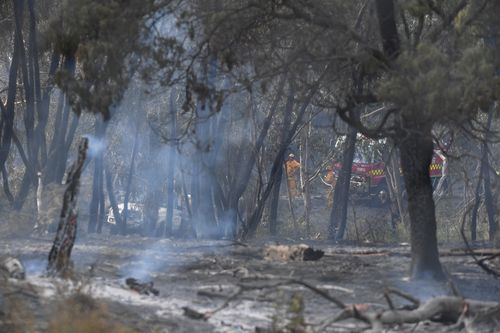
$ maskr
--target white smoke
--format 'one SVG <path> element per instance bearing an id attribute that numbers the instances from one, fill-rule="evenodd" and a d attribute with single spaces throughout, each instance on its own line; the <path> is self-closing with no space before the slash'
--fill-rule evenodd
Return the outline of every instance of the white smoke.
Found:
<path id="1" fill-rule="evenodd" d="M 100 153 L 106 149 L 106 142 L 104 138 L 98 138 L 94 135 L 90 134 L 87 134 L 83 136 L 88 139 L 89 143 L 87 154 L 89 158 L 94 158 L 100 154 Z"/>

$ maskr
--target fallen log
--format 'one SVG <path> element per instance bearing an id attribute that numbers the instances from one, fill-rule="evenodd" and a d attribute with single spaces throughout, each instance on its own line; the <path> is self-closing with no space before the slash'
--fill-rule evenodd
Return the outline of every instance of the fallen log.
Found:
<path id="1" fill-rule="evenodd" d="M 133 290 L 142 295 L 152 295 L 157 296 L 159 295 L 159 291 L 155 288 L 154 289 L 154 284 L 151 280 L 151 282 L 143 283 L 138 280 L 134 278 L 127 278 L 125 281 L 126 285 L 132 290 Z"/>
<path id="2" fill-rule="evenodd" d="M 413 310 L 391 309 L 378 312 L 370 312 L 369 307 L 365 307 L 358 305 L 352 305 L 346 308 L 335 318 L 334 322 L 338 322 L 347 319 L 354 318 L 365 322 L 371 325 L 375 329 L 379 329 L 384 326 L 389 326 L 420 323 L 427 320 L 437 322 L 448 324 L 453 324 L 457 323 L 465 318 L 473 318 L 494 310 L 500 311 L 500 303 L 474 300 L 451 296 L 442 296 L 431 299 Z"/>
<path id="3" fill-rule="evenodd" d="M 265 260 L 272 261 L 315 261 L 321 259 L 324 255 L 324 251 L 314 249 L 305 244 L 300 244 L 298 245 L 272 245 L 266 246 L 263 250 L 263 256 Z"/>

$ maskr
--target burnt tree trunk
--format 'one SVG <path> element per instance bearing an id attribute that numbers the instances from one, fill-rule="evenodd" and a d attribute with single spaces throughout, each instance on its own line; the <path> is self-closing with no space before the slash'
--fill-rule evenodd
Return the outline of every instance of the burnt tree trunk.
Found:
<path id="1" fill-rule="evenodd" d="M 277 234 L 278 225 L 277 214 L 279 206 L 279 200 L 281 185 L 283 177 L 283 167 L 285 167 L 285 172 L 286 174 L 285 157 L 284 155 L 281 162 L 281 166 L 277 171 L 275 178 L 275 184 L 273 190 L 273 195 L 270 208 L 270 222 L 269 220 L 271 236 Z M 287 148 L 289 144 L 287 138 L 289 134 L 293 109 L 295 88 L 291 83 L 284 112 L 283 125 L 282 129 L 279 149 Z M 290 191 L 287 183 L 287 188 L 289 200 L 289 205 L 293 220 L 295 220 L 293 209 L 293 204 L 290 200 Z M 288 175 L 286 175 L 286 179 L 288 179 Z"/>
<path id="2" fill-rule="evenodd" d="M 283 176 L 283 168 L 277 170 L 276 178 L 276 182 L 273 189 L 271 196 L 270 206 L 269 211 L 269 221 L 270 233 L 273 237 L 277 235 L 278 227 L 277 214 L 278 216 L 279 200 L 281 187 Z"/>
<path id="3" fill-rule="evenodd" d="M 475 193 L 474 205 L 472 211 L 470 228 L 471 234 L 471 240 L 474 241 L 477 239 L 477 223 L 481 201 L 481 190 L 484 189 L 484 203 L 485 203 L 489 227 L 489 239 L 493 241 L 496 231 L 495 210 L 491 188 L 489 157 L 488 142 L 490 135 L 490 131 L 493 114 L 493 109 L 489 112 L 485 129 L 486 131 L 484 139 L 482 143 L 481 159 L 479 165 L 479 175 Z"/>
<path id="4" fill-rule="evenodd" d="M 349 127 L 345 146 L 342 159 L 342 164 L 333 194 L 334 199 L 330 215 L 329 234 L 329 240 L 339 240 L 343 239 L 347 222 L 347 214 L 349 199 L 350 180 L 355 149 L 357 131 L 354 127 Z"/>
<path id="5" fill-rule="evenodd" d="M 47 86 L 45 87 L 41 97 L 40 106 L 38 110 L 38 121 L 37 125 L 35 129 L 35 134 L 37 138 L 38 143 L 37 148 L 40 152 L 40 169 L 43 169 L 47 162 L 47 144 L 45 134 L 46 127 L 48 122 L 49 113 L 51 96 L 54 84 L 53 82 L 53 78 L 59 66 L 60 60 L 60 56 L 55 50 L 51 57 L 49 69 L 49 78 Z M 38 150 L 36 153 L 38 154 Z"/>
<path id="6" fill-rule="evenodd" d="M 471 215 L 470 231 L 471 237 L 471 241 L 477 241 L 477 222 L 480 204 L 481 204 L 481 190 L 483 183 L 483 176 L 484 166 L 483 168 L 484 155 L 479 162 L 476 169 L 479 171 L 478 178 L 474 193 L 474 202 Z"/>
<path id="7" fill-rule="evenodd" d="M 435 279 L 444 279 L 444 275 L 439 258 L 437 242 L 435 208 L 433 197 L 433 190 L 429 173 L 429 168 L 433 154 L 433 144 L 431 132 L 433 122 L 429 119 L 422 119 L 423 115 L 413 109 L 413 112 L 399 123 L 402 130 L 398 139 L 397 144 L 400 150 L 400 156 L 408 198 L 408 210 L 410 221 L 411 243 L 411 278 L 416 279 L 430 278 Z M 379 25 L 379 29 L 385 54 L 391 61 L 395 60 L 400 53 L 400 42 L 395 20 L 395 12 L 393 0 L 376 0 L 376 8 Z"/>
<path id="8" fill-rule="evenodd" d="M 141 125 L 140 127 L 140 123 L 136 123 L 136 132 L 134 138 L 134 144 L 133 146 L 131 160 L 127 177 L 124 198 L 124 205 L 122 215 L 122 224 L 118 225 L 118 229 L 121 234 L 125 235 L 127 231 L 128 210 L 128 206 L 130 198 L 132 179 L 134 175 L 135 162 L 138 151 L 139 136 Z"/>
<path id="9" fill-rule="evenodd" d="M 309 119 L 303 135 L 303 142 L 301 150 L 301 162 L 302 166 L 300 170 L 301 172 L 301 186 L 303 195 L 304 205 L 304 218 L 306 225 L 306 237 L 309 237 L 311 234 L 311 223 L 310 219 L 311 211 L 311 191 L 310 168 L 310 144 L 309 144 L 311 133 L 312 126 L 311 125 L 311 119 Z"/>
<path id="10" fill-rule="evenodd" d="M 116 228 L 111 232 L 115 233 L 120 230 L 123 224 L 122 216 L 121 215 L 118 207 L 118 203 L 114 192 L 113 185 L 113 179 L 109 165 L 106 162 L 105 167 L 105 171 L 106 187 L 111 207 L 113 211 L 114 218 L 116 222 Z"/>
<path id="11" fill-rule="evenodd" d="M 44 182 L 45 184 L 53 182 L 60 184 L 63 178 L 66 166 L 67 152 L 74 138 L 74 130 L 78 121 L 78 115 L 73 116 L 77 118 L 72 122 L 71 126 L 68 126 L 71 113 L 71 110 L 67 96 L 61 91 L 59 101 L 54 127 L 54 136 L 53 136 L 48 155 L 48 161 L 44 171 L 45 177 Z M 73 76 L 76 68 L 76 59 L 74 55 L 66 55 L 63 66 L 68 75 Z"/>
<path id="12" fill-rule="evenodd" d="M 276 94 L 267 116 L 261 125 L 261 129 L 255 141 L 255 143 L 252 149 L 241 149 L 236 160 L 238 161 L 239 165 L 234 182 L 231 186 L 228 196 L 228 215 L 234 237 L 236 237 L 237 229 L 238 213 L 237 215 L 239 201 L 248 186 L 249 182 L 248 180 L 256 164 L 259 153 L 261 153 L 267 136 L 277 110 L 280 101 L 283 95 L 286 78 L 285 74 L 279 81 Z M 277 177 L 277 182 L 281 183 L 282 174 L 280 173 Z M 279 199 L 279 187 L 278 190 L 278 198 L 275 200 Z M 280 184 L 276 186 L 280 187 Z"/>
<path id="13" fill-rule="evenodd" d="M 65 274 L 70 267 L 70 259 L 73 246 L 76 238 L 77 226 L 77 201 L 80 184 L 80 178 L 86 156 L 88 145 L 88 139 L 83 138 L 79 144 L 78 153 L 78 158 L 68 171 L 68 175 L 66 183 L 66 188 L 63 200 L 63 205 L 57 230 L 56 236 L 49 254 L 47 270 L 51 275 L 60 274 Z"/>
<path id="14" fill-rule="evenodd" d="M 488 143 L 491 136 L 491 128 L 493 117 L 494 108 L 492 107 L 489 112 L 487 120 L 486 131 L 485 138 L 483 144 L 483 154 L 482 165 L 484 193 L 485 198 L 484 199 L 488 220 L 489 229 L 488 231 L 489 237 L 489 241 L 494 242 L 497 230 L 497 226 L 495 218 L 495 203 L 493 197 L 491 186 L 491 170 L 489 160 L 489 152 Z"/>
<path id="15" fill-rule="evenodd" d="M 2 105 L 2 113 L 0 131 L 1 138 L 0 147 L 0 166 L 2 170 L 2 178 L 4 191 L 11 204 L 15 201 L 9 187 L 9 182 L 7 170 L 5 164 L 9 154 L 12 141 L 15 112 L 15 104 L 17 89 L 18 72 L 20 56 L 21 40 L 20 32 L 22 29 L 22 23 L 23 7 L 19 5 L 17 1 L 14 1 L 14 19 L 16 27 L 14 33 L 14 48 L 10 67 L 9 71 L 7 93 L 7 99 L 5 109 Z"/>
<path id="16" fill-rule="evenodd" d="M 92 194 L 89 211 L 88 233 L 100 232 L 100 228 L 102 213 L 104 207 L 102 207 L 104 203 L 103 200 L 104 196 L 103 187 L 103 167 L 104 149 L 96 146 L 93 157 L 94 161 L 94 169 L 92 190 Z M 95 132 L 96 140 L 104 140 L 104 137 L 107 123 L 100 119 L 100 115 L 96 115 Z M 97 143 L 99 147 L 100 143 Z"/>
<path id="17" fill-rule="evenodd" d="M 411 246 L 411 277 L 414 279 L 433 279 L 440 280 L 445 278 L 439 259 L 436 230 L 435 206 L 433 199 L 433 190 L 429 170 L 433 154 L 433 144 L 430 127 L 423 128 L 419 131 L 408 132 L 405 138 L 397 142 L 400 151 L 401 165 L 408 197 L 408 210 L 410 218 Z M 405 128 L 410 128 L 417 129 L 414 125 L 406 124 Z"/>
<path id="18" fill-rule="evenodd" d="M 159 214 L 160 203 L 164 179 L 164 173 L 161 167 L 159 157 L 161 147 L 159 138 L 156 130 L 151 129 L 149 137 L 149 147 L 147 163 L 146 167 L 144 168 L 146 183 L 147 181 L 147 189 L 144 204 L 143 227 L 143 234 L 146 236 L 153 236 L 155 235 Z M 154 123 L 149 125 L 154 126 Z"/>
<path id="19" fill-rule="evenodd" d="M 14 209 L 20 210 L 24 204 L 31 187 L 36 186 L 36 173 L 37 161 L 34 153 L 36 144 L 34 135 L 35 113 L 35 73 L 31 62 L 35 47 L 33 44 L 36 40 L 33 35 L 35 33 L 34 28 L 34 17 L 30 17 L 30 29 L 29 56 L 26 55 L 25 45 L 22 26 L 22 17 L 17 20 L 20 24 L 16 25 L 17 33 L 19 40 L 19 51 L 21 75 L 25 101 L 26 105 L 23 116 L 26 138 L 25 142 L 26 146 L 26 153 L 27 159 L 26 168 L 20 188 L 14 202 Z M 23 2 L 19 2 L 21 13 L 24 6 Z M 34 8 L 30 8 L 31 13 Z M 39 89 L 39 81 L 37 85 Z"/>
<path id="20" fill-rule="evenodd" d="M 167 207 L 164 235 L 168 236 L 172 235 L 174 204 L 177 196 L 175 192 L 174 183 L 174 179 L 176 164 L 176 156 L 177 158 L 176 150 L 177 128 L 176 117 L 177 119 L 177 114 L 175 102 L 175 89 L 171 90 L 169 104 L 169 131 L 168 154 L 166 177 L 167 177 L 166 183 L 167 195 Z"/>
<path id="21" fill-rule="evenodd" d="M 261 221 L 265 204 L 277 180 L 277 174 L 279 173 L 279 169 L 283 167 L 283 163 L 287 149 L 296 133 L 299 126 L 302 122 L 305 113 L 312 99 L 316 93 L 323 78 L 327 71 L 325 68 L 325 71 L 318 79 L 305 98 L 289 131 L 285 142 L 281 142 L 281 146 L 274 159 L 269 178 L 269 181 L 265 188 L 261 197 L 257 201 L 256 207 L 251 215 L 242 229 L 240 235 L 243 240 L 254 236 Z"/>

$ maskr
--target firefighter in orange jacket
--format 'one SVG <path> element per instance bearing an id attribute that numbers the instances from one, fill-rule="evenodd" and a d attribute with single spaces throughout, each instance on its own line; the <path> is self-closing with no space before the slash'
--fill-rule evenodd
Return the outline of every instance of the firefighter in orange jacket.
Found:
<path id="1" fill-rule="evenodd" d="M 328 191 L 327 200 L 327 204 L 329 208 L 331 208 L 333 204 L 334 196 L 334 192 L 337 180 L 332 166 L 327 168 L 327 173 L 323 181 L 326 185 L 330 187 Z"/>
<path id="2" fill-rule="evenodd" d="M 298 196 L 297 185 L 296 179 L 294 174 L 296 170 L 300 168 L 300 164 L 299 162 L 295 160 L 295 155 L 293 154 L 289 154 L 288 158 L 285 163 L 287 178 L 287 182 L 291 198 L 292 197 L 293 198 Z"/>

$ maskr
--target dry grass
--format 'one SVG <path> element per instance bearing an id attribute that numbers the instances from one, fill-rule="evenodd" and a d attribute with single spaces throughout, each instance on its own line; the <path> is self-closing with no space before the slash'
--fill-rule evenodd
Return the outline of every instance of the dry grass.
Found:
<path id="1" fill-rule="evenodd" d="M 88 296 L 83 294 L 77 293 L 65 299 L 58 304 L 55 311 L 49 321 L 48 333 L 95 333 L 99 332 L 114 333 L 134 333 L 135 331 L 124 326 L 113 319 L 110 313 L 105 305 L 100 303 Z"/>
<path id="2" fill-rule="evenodd" d="M 73 293 L 69 296 L 61 296 L 55 301 L 42 300 L 26 286 L 22 287 L 10 285 L 7 281 L 0 279 L 0 332 L 19 333 L 45 332 L 54 333 L 135 333 L 136 331 L 125 326 L 116 319 L 108 309 L 106 305 L 80 292 Z"/>

